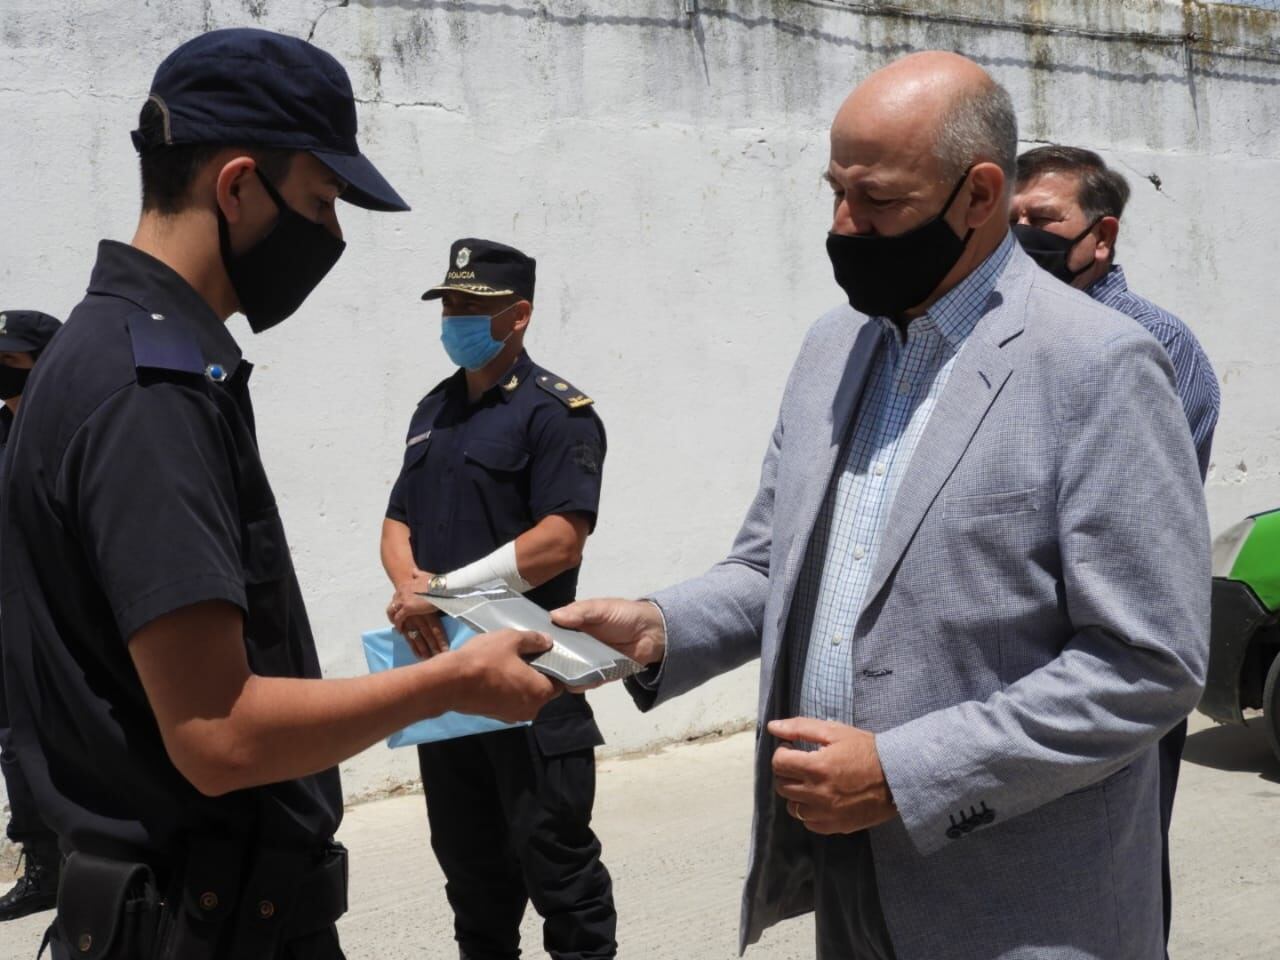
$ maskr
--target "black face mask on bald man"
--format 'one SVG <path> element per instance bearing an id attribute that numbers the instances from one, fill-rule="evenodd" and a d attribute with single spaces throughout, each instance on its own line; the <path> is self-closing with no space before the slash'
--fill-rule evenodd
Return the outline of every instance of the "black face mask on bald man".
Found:
<path id="1" fill-rule="evenodd" d="M 939 213 L 922 224 L 901 234 L 889 236 L 870 234 L 848 235 L 828 234 L 827 248 L 837 282 L 855 309 L 867 315 L 895 317 L 924 301 L 957 263 L 973 231 L 969 230 L 962 240 L 943 219 L 968 178 L 969 167 L 959 180 Z"/>

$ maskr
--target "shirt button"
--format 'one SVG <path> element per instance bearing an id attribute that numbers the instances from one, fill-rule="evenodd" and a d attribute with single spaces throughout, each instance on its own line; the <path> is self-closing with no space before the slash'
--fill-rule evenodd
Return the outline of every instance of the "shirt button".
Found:
<path id="1" fill-rule="evenodd" d="M 885 466 L 881 463 L 876 463 L 873 468 L 874 475 L 878 477 L 883 476 L 885 472 Z"/>
<path id="2" fill-rule="evenodd" d="M 151 314 L 151 319 L 157 321 L 161 321 L 165 319 L 164 314 L 156 313 Z"/>
<path id="3" fill-rule="evenodd" d="M 899 395 L 906 395 L 910 393 L 912 388 L 909 383 L 905 381 L 899 384 L 898 391 Z"/>
<path id="4" fill-rule="evenodd" d="M 864 548 L 860 547 L 856 547 L 853 552 L 854 559 L 860 561 L 864 559 L 866 554 Z"/>
<path id="5" fill-rule="evenodd" d="M 831 639 L 831 644 L 837 647 L 841 644 L 842 640 L 841 636 L 833 636 Z"/>

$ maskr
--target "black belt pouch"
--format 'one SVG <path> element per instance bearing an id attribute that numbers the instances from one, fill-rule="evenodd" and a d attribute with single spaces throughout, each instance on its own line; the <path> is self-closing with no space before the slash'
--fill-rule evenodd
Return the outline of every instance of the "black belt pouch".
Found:
<path id="1" fill-rule="evenodd" d="M 56 925 L 58 936 L 72 956 L 86 960 L 148 960 L 153 956 L 162 909 L 161 900 L 152 871 L 147 865 L 106 859 L 74 851 L 64 863 L 59 884 Z"/>

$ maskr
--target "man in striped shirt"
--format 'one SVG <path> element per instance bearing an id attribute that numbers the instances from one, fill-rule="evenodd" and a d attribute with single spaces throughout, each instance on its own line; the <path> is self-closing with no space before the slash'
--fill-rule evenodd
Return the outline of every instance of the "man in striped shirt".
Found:
<path id="1" fill-rule="evenodd" d="M 1015 190 L 1010 213 L 1014 231 L 1025 250 L 1046 270 L 1100 302 L 1135 319 L 1162 344 L 1174 368 L 1176 387 L 1192 432 L 1202 475 L 1207 474 L 1211 444 L 1219 413 L 1220 397 L 1218 382 L 1206 354 L 1188 326 L 1176 316 L 1130 290 L 1122 268 L 1114 262 L 1120 220 L 1131 192 L 1123 175 L 1109 168 L 1098 154 L 1081 148 L 1052 145 L 1029 150 L 1018 157 Z"/>
<path id="2" fill-rule="evenodd" d="M 1173 366 L 1176 387 L 1193 437 L 1202 477 L 1207 473 L 1213 436 L 1220 410 L 1220 387 L 1205 352 L 1188 326 L 1177 317 L 1129 289 L 1122 268 L 1114 262 L 1120 220 L 1131 191 L 1124 176 L 1107 167 L 1100 155 L 1082 148 L 1054 145 L 1029 150 L 1019 156 L 1010 215 L 1013 230 L 1025 250 L 1046 270 L 1099 302 L 1135 319 L 1162 344 Z M 1168 941 L 1171 913 L 1168 831 L 1187 726 L 1185 718 L 1160 741 L 1160 796 L 1163 843 L 1164 938 Z"/>

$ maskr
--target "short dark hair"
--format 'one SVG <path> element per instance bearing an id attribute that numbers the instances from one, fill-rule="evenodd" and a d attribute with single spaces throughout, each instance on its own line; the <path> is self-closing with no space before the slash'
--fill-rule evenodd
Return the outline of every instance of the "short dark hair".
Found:
<path id="1" fill-rule="evenodd" d="M 1048 172 L 1072 173 L 1078 177 L 1079 184 L 1077 202 L 1088 219 L 1092 221 L 1105 216 L 1120 218 L 1130 197 L 1130 186 L 1123 175 L 1107 167 L 1105 161 L 1097 153 L 1083 148 L 1060 145 L 1047 145 L 1026 151 L 1017 158 L 1016 182 L 1020 183 Z"/>
<path id="2" fill-rule="evenodd" d="M 190 203 L 190 190 L 199 172 L 222 150 L 234 144 L 164 144 L 165 111 L 150 97 L 140 112 L 139 129 L 147 143 L 155 144 L 140 151 L 141 193 L 143 211 L 170 215 L 182 212 Z M 294 152 L 280 149 L 245 147 L 245 153 L 253 158 L 266 178 L 275 185 L 287 176 Z"/>

